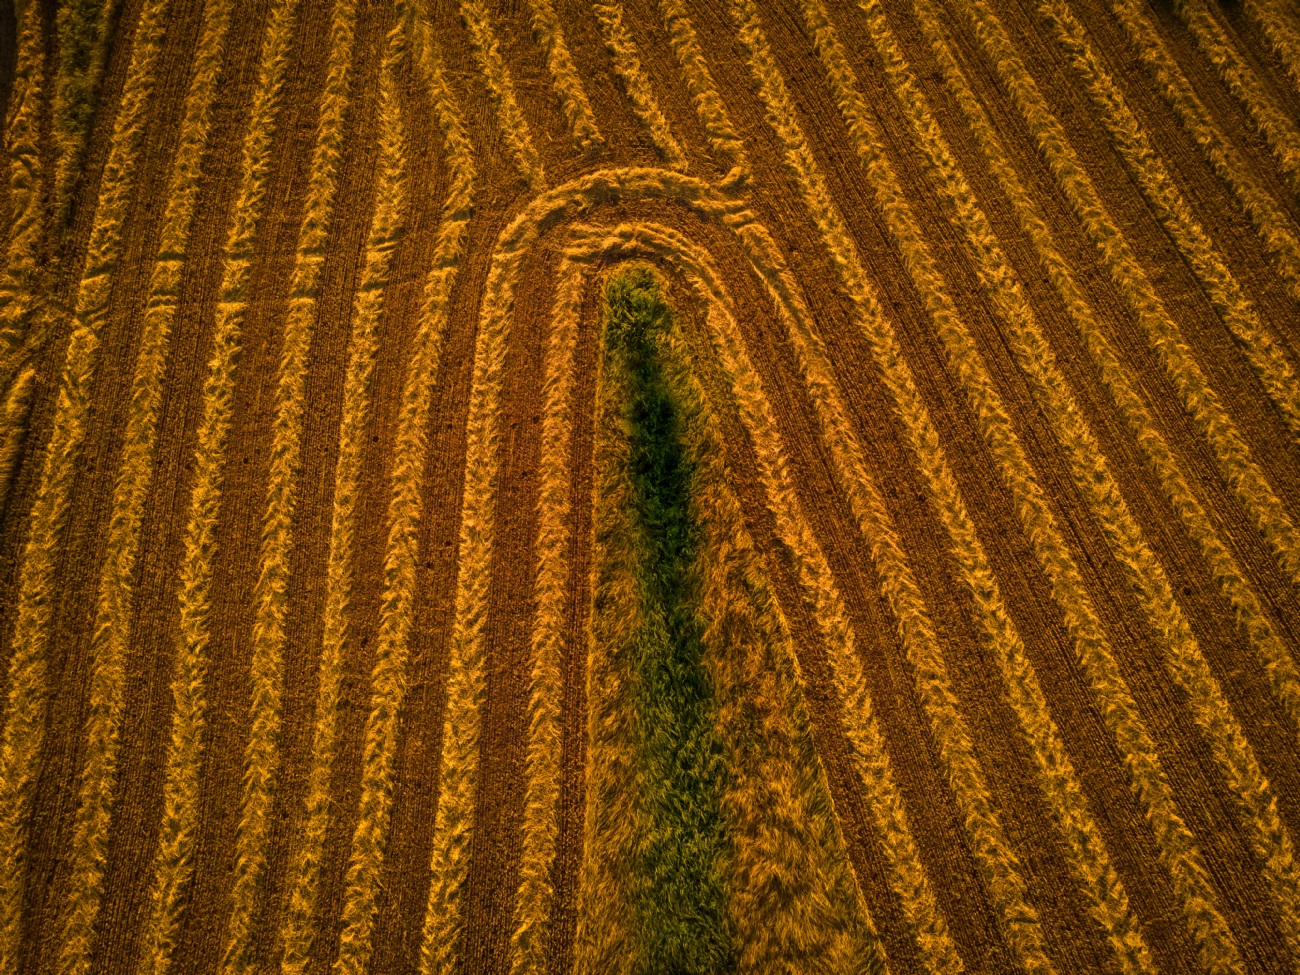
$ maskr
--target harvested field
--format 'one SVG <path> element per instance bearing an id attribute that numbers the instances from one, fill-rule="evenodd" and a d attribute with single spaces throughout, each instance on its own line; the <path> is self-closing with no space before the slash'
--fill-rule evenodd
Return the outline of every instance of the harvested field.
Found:
<path id="1" fill-rule="evenodd" d="M 728 972 L 1300 975 L 1300 9 L 1287 0 L 17 0 L 0 8 L 0 100 L 4 106 L 0 327 L 0 975 L 581 975 Z"/>

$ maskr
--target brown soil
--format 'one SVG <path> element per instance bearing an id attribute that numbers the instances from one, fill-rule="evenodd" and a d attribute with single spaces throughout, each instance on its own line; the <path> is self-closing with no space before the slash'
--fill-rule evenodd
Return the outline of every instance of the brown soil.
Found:
<path id="1" fill-rule="evenodd" d="M 1112 971 L 1113 963 L 1076 879 L 939 513 L 929 495 L 889 393 L 769 121 L 723 3 L 686 4 L 731 123 L 744 141 L 752 178 L 744 203 L 771 233 L 811 309 L 870 472 L 880 486 L 937 635 L 960 708 L 1049 952 L 1061 973 Z M 764 30 L 799 111 L 798 120 L 897 335 L 1110 856 L 1160 972 L 1197 972 L 1197 948 L 1029 536 L 878 206 L 795 0 L 760 0 Z M 1172 678 L 1126 572 L 1074 482 L 1050 417 L 1038 407 L 852 0 L 827 2 L 868 105 L 881 117 L 887 153 L 1080 571 L 1189 825 L 1249 974 L 1290 971 L 1278 915 L 1232 796 Z M 251 601 L 258 575 L 279 351 L 327 65 L 329 0 L 303 0 L 249 292 L 214 567 L 201 811 L 173 971 L 207 975 L 219 970 L 228 923 L 250 721 Z M 456 3 L 427 12 L 452 93 L 474 148 L 474 212 L 453 290 L 426 430 L 418 578 L 371 970 L 413 974 L 418 970 L 443 759 L 448 644 L 454 626 L 467 419 L 481 306 L 499 237 L 534 197 L 519 176 Z M 222 259 L 268 3 L 248 5 L 234 19 L 167 369 L 151 491 L 145 508 L 103 898 L 92 970 L 127 975 L 147 921 L 169 742 L 178 581 Z M 672 226 L 711 254 L 775 413 L 799 499 L 846 603 L 874 709 L 920 857 L 967 971 L 1015 970 L 871 552 L 835 475 L 789 336 L 735 233 L 677 201 L 599 199 L 584 222 L 646 221 Z M 143 313 L 202 10 L 201 0 L 174 0 L 82 442 L 70 516 L 60 538 L 48 661 L 46 734 L 32 799 L 23 889 L 22 975 L 46 975 L 62 938 L 73 816 L 84 753 L 92 625 Z M 507 974 L 522 853 L 544 349 L 567 222 L 547 226 L 524 261 L 508 333 L 487 627 L 485 689 L 469 868 L 460 892 L 459 970 Z M 277 967 L 287 884 L 311 759 L 337 454 L 352 309 L 373 208 L 378 145 L 377 85 L 393 4 L 360 4 L 345 148 L 306 383 L 301 465 L 297 475 L 281 738 L 266 882 L 256 912 L 256 960 Z M 1274 793 L 1286 829 L 1300 835 L 1300 744 L 1230 606 L 1091 363 L 1074 324 L 1020 228 L 906 0 L 882 0 L 917 82 L 1015 270 L 1083 416 L 1172 588 Z M 324 975 L 338 952 L 384 586 L 396 421 L 434 242 L 454 175 L 430 94 L 403 66 L 408 198 L 382 319 L 361 490 L 332 818 L 323 861 L 311 975 Z M 1110 142 L 1095 107 L 1030 0 L 993 0 L 1043 95 L 1290 517 L 1300 519 L 1300 453 L 1230 333 Z M 1300 645 L 1300 597 L 1223 474 L 954 1 L 940 4 L 959 59 L 1183 470 L 1293 657 Z M 784 559 L 752 445 L 718 366 L 698 355 L 701 376 L 726 438 L 726 465 L 799 652 L 815 735 L 853 868 L 894 975 L 925 969 L 894 892 L 868 800 L 853 766 L 825 650 L 795 572 Z M 592 10 L 576 0 L 551 0 L 606 144 L 589 153 L 575 147 L 524 0 L 483 0 L 551 188 L 600 169 L 656 165 L 653 143 L 632 112 Z M 592 556 L 591 405 L 598 352 L 599 289 L 588 290 L 577 352 L 572 545 L 550 972 L 571 972 L 584 853 L 587 622 Z M 1071 6 L 1204 229 L 1268 325 L 1300 365 L 1299 311 L 1230 189 L 1221 182 L 1131 49 L 1106 0 L 1071 0 Z M 20 466 L 0 525 L 0 691 L 8 702 L 14 623 L 30 512 L 56 411 L 71 322 L 61 315 L 39 355 L 38 386 Z M 1300 205 L 1248 114 L 1168 4 L 1149 7 L 1174 58 L 1252 174 L 1299 227 Z M 624 0 L 624 20 L 690 175 L 715 184 L 721 176 L 654 0 Z M 75 298 L 142 0 L 125 0 L 62 263 L 42 284 L 55 303 Z M 1300 96 L 1267 40 L 1236 3 L 1218 13 L 1273 97 L 1299 123 Z M 13 19 L 0 14 L 0 105 L 13 71 Z M 661 268 L 681 297 L 689 292 L 668 263 Z"/>

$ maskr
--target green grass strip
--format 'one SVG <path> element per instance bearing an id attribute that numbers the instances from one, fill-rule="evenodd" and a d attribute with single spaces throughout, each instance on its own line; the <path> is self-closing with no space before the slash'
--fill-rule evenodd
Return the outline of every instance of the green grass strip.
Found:
<path id="1" fill-rule="evenodd" d="M 637 803 L 640 839 L 634 858 L 636 931 L 644 970 L 659 973 L 711 973 L 735 968 L 735 946 L 728 921 L 725 871 L 730 843 L 720 807 L 726 775 L 725 748 L 716 730 L 713 688 L 704 663 L 704 626 L 699 614 L 702 586 L 698 562 L 703 540 L 691 500 L 695 463 L 683 447 L 683 406 L 667 382 L 659 355 L 659 339 L 673 324 L 672 314 L 651 271 L 633 267 L 612 277 L 607 284 L 604 325 L 607 357 L 618 362 L 626 379 L 623 415 L 629 446 L 628 458 L 640 617 L 630 662 L 638 678 L 635 698 L 643 733 L 639 759 L 641 775 Z"/>

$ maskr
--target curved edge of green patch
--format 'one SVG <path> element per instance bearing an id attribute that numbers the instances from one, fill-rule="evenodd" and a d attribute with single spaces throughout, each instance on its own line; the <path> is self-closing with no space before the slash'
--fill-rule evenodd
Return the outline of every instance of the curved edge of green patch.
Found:
<path id="1" fill-rule="evenodd" d="M 735 969 L 736 955 L 725 880 L 731 848 L 721 804 L 727 775 L 725 747 L 717 731 L 714 689 L 705 661 L 704 627 L 699 612 L 702 590 L 699 563 L 702 535 L 693 500 L 695 464 L 683 435 L 685 405 L 664 373 L 660 345 L 674 318 L 658 278 L 648 267 L 632 265 L 612 273 L 606 283 L 602 323 L 610 376 L 624 382 L 622 418 L 626 434 L 630 515 L 640 616 L 629 662 L 636 675 L 636 704 L 642 734 L 638 758 L 637 809 L 641 827 L 631 866 L 635 885 L 631 902 L 642 970 L 654 972 L 709 973 Z"/>

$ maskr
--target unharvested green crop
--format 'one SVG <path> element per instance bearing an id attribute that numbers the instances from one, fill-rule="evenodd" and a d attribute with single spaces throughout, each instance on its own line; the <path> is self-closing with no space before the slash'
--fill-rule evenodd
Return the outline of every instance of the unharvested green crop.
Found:
<path id="1" fill-rule="evenodd" d="M 639 613 L 630 662 L 636 678 L 635 700 L 643 733 L 639 758 L 641 792 L 636 802 L 643 832 L 632 865 L 637 881 L 633 901 L 643 961 L 648 971 L 713 972 L 730 967 L 734 950 L 727 926 L 723 871 L 728 842 L 720 806 L 726 759 L 714 725 L 712 684 L 704 664 L 704 624 L 697 611 L 701 593 L 698 558 L 702 537 L 692 502 L 693 458 L 686 453 L 681 435 L 681 406 L 665 380 L 658 349 L 659 336 L 671 323 L 672 314 L 649 271 L 635 268 L 611 278 L 606 290 L 605 329 L 607 356 L 618 360 L 626 384 L 623 416 L 629 442 L 628 460 Z"/>

